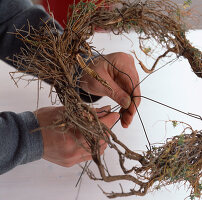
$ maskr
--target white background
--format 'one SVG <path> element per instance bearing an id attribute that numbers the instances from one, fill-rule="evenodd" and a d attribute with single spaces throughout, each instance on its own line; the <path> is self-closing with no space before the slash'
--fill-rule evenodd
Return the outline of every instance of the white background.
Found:
<path id="1" fill-rule="evenodd" d="M 78 188 L 75 185 L 81 172 L 81 168 L 77 166 L 69 168 L 64 168 L 43 160 L 40 160 L 35 162 L 20 166 L 5 174 L 0 176 L 0 200 L 40 200 L 44 199 L 53 200 L 85 200 L 89 199 L 102 200 L 108 199 L 97 186 L 97 182 L 91 181 L 85 174 L 82 179 L 80 191 L 77 197 Z M 192 71 L 187 61 L 181 58 L 173 64 L 168 66 L 153 74 L 141 84 L 142 95 L 152 98 L 161 102 L 185 111 L 202 115 L 201 100 L 202 102 L 202 80 L 198 78 Z M 167 138 L 181 133 L 182 128 L 178 127 L 174 129 L 171 125 L 165 123 L 166 120 L 178 120 L 186 122 L 192 125 L 194 129 L 202 130 L 202 125 L 201 121 L 188 117 L 143 99 L 139 109 L 148 133 L 151 143 L 162 142 Z M 26 82 L 19 83 L 19 89 L 15 86 L 9 75 L 14 69 L 0 61 L 0 111 L 6 111 L 21 112 L 29 110 L 32 111 L 36 109 L 37 95 L 37 83 L 32 83 L 26 87 Z M 127 38 L 100 33 L 95 35 L 93 44 L 98 50 L 105 49 L 103 53 L 122 51 L 128 53 L 137 48 L 138 42 L 134 33 L 128 35 L 133 42 L 133 44 Z M 145 150 L 146 140 L 139 120 L 136 115 L 131 125 L 128 129 L 123 129 L 120 124 L 116 125 L 113 130 L 119 138 L 133 150 L 140 151 Z M 181 185 L 177 185 L 174 187 L 172 186 L 150 193 L 143 197 L 132 196 L 122 199 L 131 200 L 170 200 L 171 198 L 177 200 L 182 200 L 189 195 L 188 189 Z M 40 107 L 51 106 L 49 97 L 48 99 L 49 90 L 49 86 L 43 83 L 43 89 L 40 93 Z M 113 175 L 119 172 L 115 154 L 107 149 L 106 156 Z M 191 42 L 197 47 L 202 48 L 202 41 L 201 39 L 202 31 L 197 30 L 189 33 L 188 36 Z M 108 183 L 98 182 L 107 192 L 114 190 L 119 191 L 118 183 Z M 108 104 L 117 105 L 108 98 L 104 98 L 93 106 L 97 107 Z M 142 71 L 137 61 L 136 65 L 141 81 L 146 75 Z M 123 186 L 126 191 L 132 186 L 130 183 L 124 182 Z M 144 59 L 139 52 L 139 57 L 143 59 L 149 68 L 152 63 L 148 60 Z M 90 168 L 95 169 L 93 163 Z"/>

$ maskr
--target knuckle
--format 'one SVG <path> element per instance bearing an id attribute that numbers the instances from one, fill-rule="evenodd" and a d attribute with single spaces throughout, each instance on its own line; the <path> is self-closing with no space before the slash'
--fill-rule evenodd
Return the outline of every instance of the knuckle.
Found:
<path id="1" fill-rule="evenodd" d="M 127 58 L 127 53 L 121 52 L 116 52 L 118 53 L 114 53 L 114 57 L 119 60 L 122 60 Z"/>
<path id="2" fill-rule="evenodd" d="M 127 54 L 128 57 L 130 61 L 134 63 L 134 58 L 131 54 Z"/>
<path id="3" fill-rule="evenodd" d="M 73 166 L 73 164 L 71 164 L 67 163 L 66 165 L 65 163 L 65 167 L 69 167 L 68 168 Z"/>
<path id="4" fill-rule="evenodd" d="M 73 166 L 75 164 L 73 163 L 68 162 L 64 163 L 60 166 L 67 167 L 68 168 Z"/>
<path id="5" fill-rule="evenodd" d="M 123 52 L 119 52 L 118 55 L 120 57 L 125 57 L 129 54 Z"/>
<path id="6" fill-rule="evenodd" d="M 122 52 L 118 52 L 117 55 L 118 58 L 122 60 L 125 60 L 126 59 L 130 62 L 134 63 L 134 59 L 132 55 L 130 54 L 129 54 Z"/>

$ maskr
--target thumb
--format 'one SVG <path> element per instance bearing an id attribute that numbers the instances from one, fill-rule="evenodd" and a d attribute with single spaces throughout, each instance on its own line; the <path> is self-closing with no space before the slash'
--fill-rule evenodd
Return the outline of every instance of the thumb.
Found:
<path id="1" fill-rule="evenodd" d="M 110 113 L 105 116 L 101 118 L 100 119 L 101 122 L 105 124 L 108 128 L 111 128 L 120 117 L 120 114 L 116 112 L 111 112 L 113 113 Z"/>

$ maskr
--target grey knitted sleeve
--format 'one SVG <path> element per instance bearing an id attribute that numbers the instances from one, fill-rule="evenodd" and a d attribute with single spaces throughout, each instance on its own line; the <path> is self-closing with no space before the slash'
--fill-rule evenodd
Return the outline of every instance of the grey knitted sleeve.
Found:
<path id="1" fill-rule="evenodd" d="M 41 158 L 43 154 L 43 142 L 41 132 L 37 131 L 33 132 L 33 130 L 39 127 L 37 120 L 32 112 L 24 112 L 19 114 L 11 112 L 2 112 L 0 109 L 0 175 L 10 170 L 18 165 L 23 164 L 37 160 Z M 13 54 L 20 53 L 20 48 L 24 47 L 22 42 L 20 40 L 16 39 L 14 35 L 9 33 L 15 32 L 14 25 L 18 28 L 22 28 L 26 29 L 27 19 L 34 26 L 38 26 L 42 19 L 46 20 L 50 16 L 42 9 L 44 8 L 37 6 L 33 6 L 30 0 L 0 0 L 0 59 L 12 65 L 12 63 L 5 59 L 9 56 L 12 58 Z M 58 26 L 58 29 L 63 29 Z"/>
<path id="2" fill-rule="evenodd" d="M 18 165 L 23 164 L 37 160 L 41 158 L 43 153 L 43 145 L 41 133 L 40 131 L 33 132 L 33 130 L 39 127 L 36 118 L 32 112 L 25 112 L 18 114 L 11 112 L 1 112 L 0 115 L 0 174 L 2 174 L 17 166 Z"/>

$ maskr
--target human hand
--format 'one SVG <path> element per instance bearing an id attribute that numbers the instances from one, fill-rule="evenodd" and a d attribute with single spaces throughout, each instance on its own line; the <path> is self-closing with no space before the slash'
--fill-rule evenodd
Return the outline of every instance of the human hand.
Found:
<path id="1" fill-rule="evenodd" d="M 131 122 L 136 111 L 135 105 L 131 100 L 130 95 L 135 96 L 140 96 L 140 88 L 138 85 L 133 92 L 133 85 L 136 86 L 139 82 L 139 77 L 136 69 L 134 64 L 134 60 L 132 56 L 126 53 L 118 52 L 119 53 L 114 53 L 104 56 L 107 60 L 111 62 L 117 69 L 116 69 L 103 58 L 101 56 L 95 59 L 94 62 L 95 64 L 90 63 L 90 68 L 97 72 L 101 78 L 107 81 L 110 87 L 112 88 L 113 92 L 106 87 L 105 87 L 99 82 L 84 72 L 84 74 L 81 79 L 80 85 L 83 90 L 91 94 L 99 96 L 108 96 L 118 103 L 122 107 L 120 111 L 122 114 L 121 123 L 124 128 L 127 128 Z M 136 106 L 139 106 L 140 102 L 140 98 L 134 98 Z M 126 75 L 127 74 L 132 78 L 131 79 Z M 132 80 L 133 84 L 132 86 L 131 80 Z"/>
<path id="2" fill-rule="evenodd" d="M 40 126 L 43 139 L 43 143 L 44 149 L 43 158 L 53 163 L 66 167 L 70 167 L 78 163 L 92 159 L 90 151 L 86 151 L 81 145 L 81 143 L 84 147 L 88 148 L 82 135 L 79 131 L 72 128 L 63 133 L 55 128 L 50 126 L 60 118 L 61 113 L 64 109 L 64 107 L 46 107 L 38 110 L 34 112 L 38 120 Z M 101 122 L 103 122 L 110 129 L 116 121 L 120 118 L 118 113 L 111 113 L 107 114 L 110 110 L 110 106 L 106 106 L 95 110 L 100 113 L 98 116 Z M 101 148 L 100 151 L 102 155 L 107 145 L 104 141 L 100 141 Z M 105 110 L 107 112 L 101 112 Z"/>

